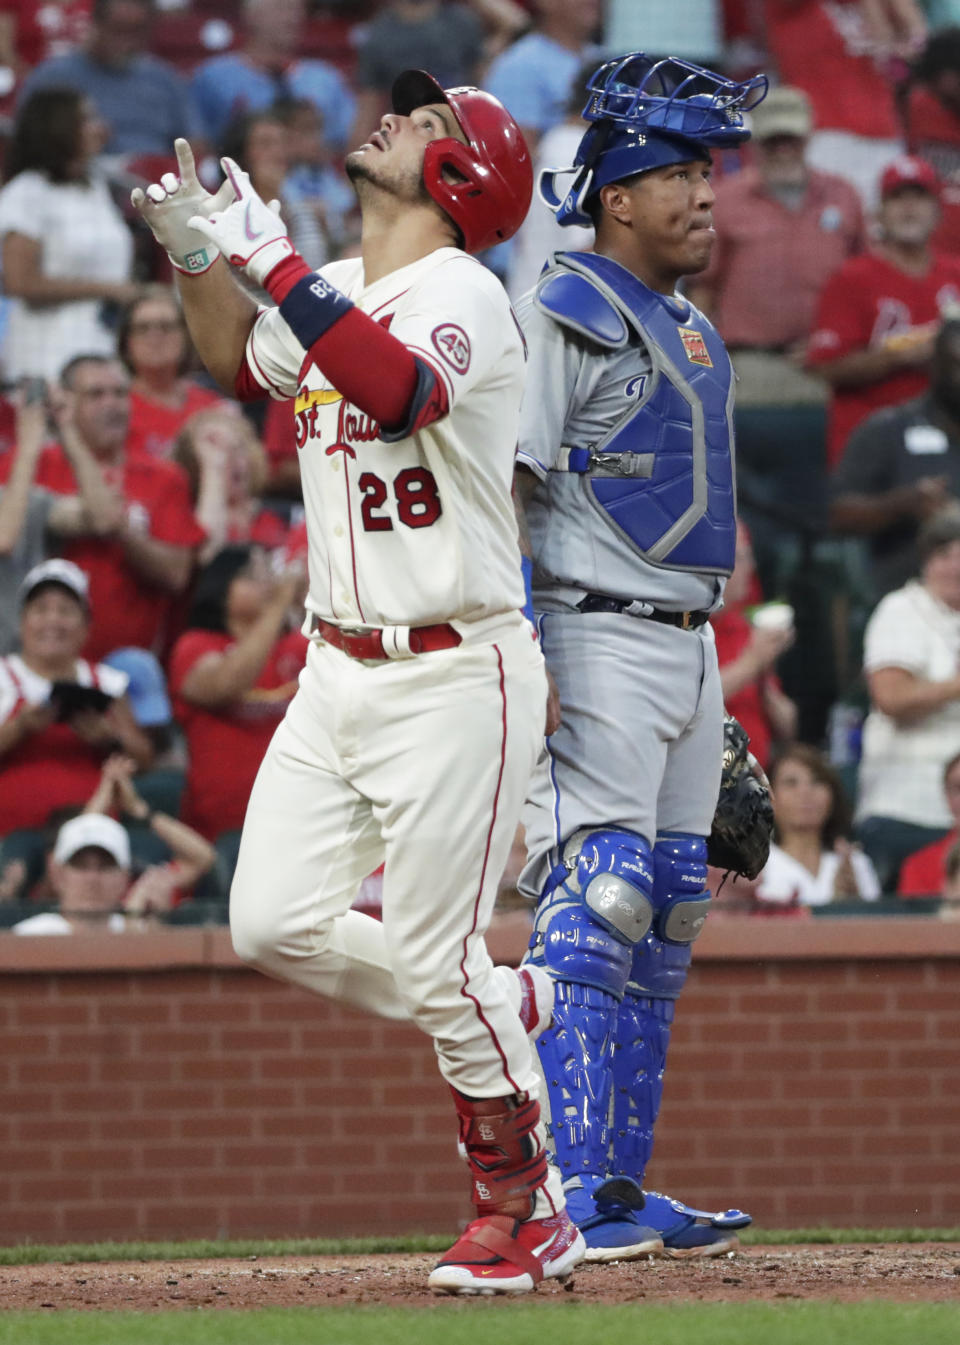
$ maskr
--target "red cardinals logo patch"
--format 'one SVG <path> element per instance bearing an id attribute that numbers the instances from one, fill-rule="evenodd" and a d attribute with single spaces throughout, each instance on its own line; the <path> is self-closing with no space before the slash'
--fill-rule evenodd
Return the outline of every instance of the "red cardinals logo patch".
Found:
<path id="1" fill-rule="evenodd" d="M 713 367 L 711 358 L 701 333 L 688 328 L 678 327 L 678 333 L 686 351 L 687 357 L 690 362 L 707 367 Z"/>
<path id="2" fill-rule="evenodd" d="M 469 338 L 460 327 L 452 323 L 445 323 L 434 329 L 431 335 L 433 345 L 445 362 L 461 375 L 466 373 L 470 366 L 471 350 Z"/>

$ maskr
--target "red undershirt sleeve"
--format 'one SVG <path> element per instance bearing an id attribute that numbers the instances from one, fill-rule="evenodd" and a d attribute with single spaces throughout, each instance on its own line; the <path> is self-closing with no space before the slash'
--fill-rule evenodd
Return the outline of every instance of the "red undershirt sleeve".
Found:
<path id="1" fill-rule="evenodd" d="M 345 399 L 379 422 L 385 441 L 397 441 L 441 418 L 449 409 L 445 388 L 428 364 L 411 353 L 404 344 L 321 277 L 310 270 L 298 255 L 283 260 L 267 278 L 267 288 L 279 305 L 281 314 L 305 350 L 304 363 L 313 362 Z M 239 399 L 249 400 L 251 388 L 258 386 L 245 361 L 234 386 Z"/>

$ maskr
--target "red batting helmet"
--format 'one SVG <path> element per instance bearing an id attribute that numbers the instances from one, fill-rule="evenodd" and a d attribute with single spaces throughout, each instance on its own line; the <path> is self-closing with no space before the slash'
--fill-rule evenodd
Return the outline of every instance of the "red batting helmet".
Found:
<path id="1" fill-rule="evenodd" d="M 408 117 L 417 107 L 443 102 L 451 108 L 468 144 L 448 136 L 427 144 L 422 172 L 427 192 L 461 230 L 467 252 L 477 252 L 510 238 L 522 224 L 529 208 L 533 186 L 531 157 L 520 129 L 501 103 L 490 94 L 470 86 L 445 91 L 429 73 L 420 70 L 407 70 L 398 76 L 392 87 L 392 104 L 395 114 Z"/>

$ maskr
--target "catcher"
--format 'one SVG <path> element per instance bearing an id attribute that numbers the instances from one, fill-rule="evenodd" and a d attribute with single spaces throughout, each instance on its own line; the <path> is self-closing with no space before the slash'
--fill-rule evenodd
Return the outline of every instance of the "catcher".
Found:
<path id="1" fill-rule="evenodd" d="M 529 855 L 519 889 L 538 905 L 528 962 L 547 971 L 555 982 L 554 1025 L 537 1040 L 551 1111 L 551 1144 L 571 1215 L 585 1237 L 588 1261 L 622 1260 L 655 1251 L 673 1257 L 713 1256 L 726 1252 L 750 1217 L 735 1209 L 710 1214 L 643 1188 L 659 1108 L 673 1015 L 708 908 L 707 844 L 720 786 L 724 701 L 710 616 L 719 608 L 736 553 L 732 367 L 716 328 L 678 292 L 678 281 L 705 269 L 713 242 L 711 170 L 713 152 L 744 143 L 750 133 L 743 115 L 765 95 L 766 77 L 736 83 L 684 60 L 632 53 L 599 67 L 585 88 L 584 133 L 570 169 L 544 171 L 539 190 L 561 225 L 594 225 L 595 250 L 556 252 L 517 309 L 529 353 L 514 483 L 528 533 L 533 608 L 560 715 L 522 816 Z M 752 864 L 739 828 L 721 817 L 732 868 Z M 733 786 L 738 805 L 755 793 L 745 779 Z"/>

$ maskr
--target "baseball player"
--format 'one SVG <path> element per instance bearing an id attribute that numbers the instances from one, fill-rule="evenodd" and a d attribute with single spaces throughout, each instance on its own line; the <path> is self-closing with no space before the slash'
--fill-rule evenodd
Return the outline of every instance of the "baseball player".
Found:
<path id="1" fill-rule="evenodd" d="M 445 91 L 425 72 L 408 70 L 393 85 L 393 110 L 346 162 L 362 211 L 362 256 L 310 271 L 293 249 L 282 223 L 231 159 L 222 160 L 227 180 L 211 198 L 197 182 L 189 146 L 178 141 L 179 178 L 169 175 L 133 198 L 174 261 L 189 327 L 207 368 L 238 397 L 294 398 L 308 537 L 310 585 L 306 628 L 311 641 L 300 687 L 268 750 L 250 798 L 231 898 L 231 928 L 238 955 L 267 973 L 392 1018 L 411 1018 L 433 1038 L 441 1071 L 453 1093 L 477 1216 L 429 1277 L 433 1290 L 452 1293 L 523 1292 L 545 1277 L 563 1278 L 583 1256 L 584 1241 L 565 1212 L 559 1175 L 547 1165 L 534 1054 L 524 1028 L 549 1019 L 534 978 L 494 969 L 484 939 L 531 772 L 543 740 L 547 680 L 533 628 L 523 615 L 524 593 L 511 488 L 524 368 L 522 339 L 500 284 L 469 254 L 511 236 L 525 215 L 533 188 L 529 155 L 516 124 L 494 98 L 471 87 Z M 349 908 L 362 879 L 384 861 L 382 923 Z M 218 253 L 276 301 L 258 313 Z"/>
<path id="2" fill-rule="evenodd" d="M 735 519 L 731 368 L 724 346 L 710 322 L 674 290 L 679 280 L 706 267 L 712 242 L 710 152 L 747 139 L 742 114 L 767 92 L 763 75 L 739 84 L 688 63 L 635 53 L 601 66 L 588 83 L 587 122 L 573 169 L 541 175 L 541 192 L 562 225 L 594 225 L 597 252 L 558 252 L 517 311 L 530 350 L 516 480 L 529 530 L 537 621 L 547 668 L 556 682 L 562 716 L 524 815 L 529 857 L 520 885 L 539 905 L 528 959 L 557 980 L 554 1024 L 537 1042 L 548 1089 L 552 1149 L 572 1216 L 587 1239 L 587 1259 L 605 1261 L 660 1251 L 672 1256 L 714 1255 L 730 1247 L 750 1217 L 736 1210 L 714 1215 L 641 1189 L 652 1141 L 675 1002 L 707 911 L 706 850 L 720 782 L 723 702 L 709 613 L 717 608 L 734 561 Z"/>

